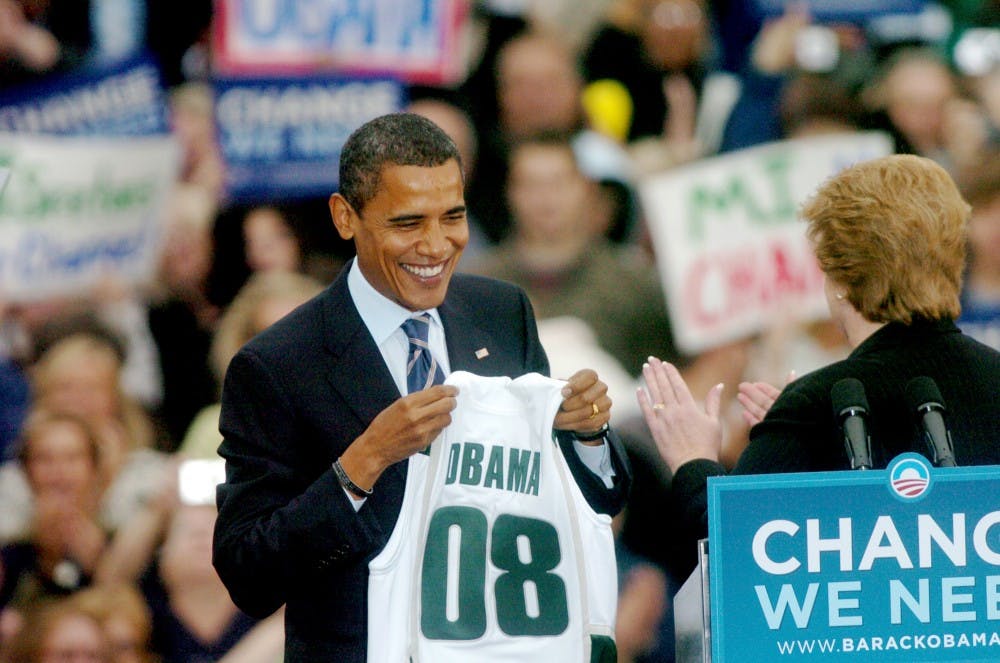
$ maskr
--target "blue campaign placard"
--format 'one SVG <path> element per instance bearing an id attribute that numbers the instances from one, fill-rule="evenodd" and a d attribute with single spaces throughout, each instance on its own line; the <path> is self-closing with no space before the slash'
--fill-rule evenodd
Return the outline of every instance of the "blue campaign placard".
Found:
<path id="1" fill-rule="evenodd" d="M 895 14 L 914 14 L 922 12 L 927 4 L 926 0 L 806 0 L 797 4 L 804 7 L 816 22 L 857 22 L 862 23 L 883 16 Z M 783 14 L 790 4 L 787 0 L 752 0 L 760 16 L 771 17 Z"/>
<path id="2" fill-rule="evenodd" d="M 398 81 L 389 79 L 356 79 L 312 76 L 308 77 L 286 77 L 220 78 L 215 80 L 216 101 L 215 110 L 220 146 L 226 165 L 228 194 L 232 200 L 246 202 L 331 195 L 337 186 L 339 157 L 342 146 L 352 131 L 371 118 L 402 109 L 405 97 L 404 88 Z"/>
<path id="3" fill-rule="evenodd" d="M 899 456 L 884 470 L 796 474 L 716 477 L 709 480 L 710 589 L 713 662 L 720 663 L 751 660 L 758 662 L 798 660 L 813 661 L 1000 661 L 1000 467 L 935 468 L 921 455 L 909 453 Z"/>
<path id="4" fill-rule="evenodd" d="M 142 55 L 106 66 L 80 69 L 69 73 L 50 76 L 31 84 L 0 90 L 0 132 L 41 134 L 63 136 L 144 136 L 168 133 L 166 97 L 158 67 L 148 55 Z"/>
<path id="5" fill-rule="evenodd" d="M 345 2 L 341 0 L 216 0 L 213 27 L 213 60 L 215 70 L 229 74 L 270 74 L 318 71 L 333 71 L 354 76 L 382 74 L 394 76 L 408 82 L 441 85 L 458 82 L 462 74 L 462 29 L 471 4 L 464 0 L 366 0 L 362 2 Z"/>

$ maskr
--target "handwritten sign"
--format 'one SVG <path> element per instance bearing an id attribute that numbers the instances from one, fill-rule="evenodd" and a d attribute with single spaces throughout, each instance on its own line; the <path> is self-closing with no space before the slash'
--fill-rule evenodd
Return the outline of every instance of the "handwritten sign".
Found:
<path id="1" fill-rule="evenodd" d="M 82 292 L 111 274 L 125 282 L 148 281 L 156 267 L 164 201 L 174 183 L 179 165 L 179 149 L 170 137 L 98 138 L 65 138 L 0 134 L 0 169 L 9 169 L 9 179 L 0 203 L 0 283 L 5 299 L 24 300 Z"/>
<path id="2" fill-rule="evenodd" d="M 745 661 L 750 650 L 754 661 L 764 663 L 788 660 L 826 662 L 873 660 L 892 662 L 1000 660 L 1000 467 L 934 468 L 921 455 L 909 453 L 897 457 L 886 470 L 710 478 L 709 483 L 709 526 L 713 662 Z"/>
<path id="3" fill-rule="evenodd" d="M 216 118 L 221 149 L 227 165 L 227 188 L 231 198 L 248 202 L 279 198 L 327 196 L 336 190 L 340 150 L 350 133 L 366 121 L 401 108 L 404 96 L 401 85 L 397 81 L 372 79 L 360 80 L 311 77 L 307 78 L 233 78 L 216 80 Z"/>
<path id="4" fill-rule="evenodd" d="M 797 210 L 826 178 L 853 163 L 892 153 L 891 140 L 884 134 L 875 132 L 806 138 L 769 144 L 701 161 L 646 178 L 639 186 L 679 348 L 691 354 L 759 332 L 779 313 L 794 309 L 803 320 L 817 319 L 828 315 L 822 284 L 823 279 L 805 235 L 805 224 L 798 220 Z"/>
<path id="5" fill-rule="evenodd" d="M 460 28 L 466 16 L 468 4 L 465 0 L 368 0 L 364 2 L 345 2 L 338 0 L 219 0 L 216 4 L 214 51 L 216 70 L 225 73 L 276 73 L 328 71 L 353 75 L 366 74 L 393 75 L 409 82 L 440 84 L 456 82 L 461 72 L 462 55 L 458 37 Z"/>

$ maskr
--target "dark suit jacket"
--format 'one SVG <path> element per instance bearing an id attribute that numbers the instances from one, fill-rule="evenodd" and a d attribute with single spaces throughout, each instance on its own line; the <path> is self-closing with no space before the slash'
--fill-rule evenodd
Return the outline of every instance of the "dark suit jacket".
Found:
<path id="1" fill-rule="evenodd" d="M 219 513 L 214 542 L 214 564 L 237 605 L 250 615 L 265 616 L 286 603 L 286 661 L 365 661 L 367 633 L 367 562 L 381 550 L 392 531 L 401 505 L 407 463 L 400 462 L 385 471 L 361 510 L 356 513 L 330 467 L 352 441 L 363 432 L 375 416 L 401 396 L 349 294 L 346 269 L 327 290 L 251 341 L 232 361 L 225 380 L 220 426 L 224 439 L 219 452 L 227 461 L 227 481 L 218 488 Z M 456 273 L 439 312 L 444 325 L 451 368 L 489 376 L 516 376 L 529 372 L 548 373 L 548 361 L 539 341 L 531 307 L 523 292 L 509 284 Z M 617 478 L 611 491 L 571 453 L 570 463 L 579 484 L 595 508 L 612 514 L 621 508 L 630 477 L 619 440 L 611 439 Z M 489 355 L 478 360 L 476 350 L 486 347 Z M 564 450 L 573 446 L 560 435 Z"/>
<path id="2" fill-rule="evenodd" d="M 746 474 L 842 470 L 850 468 L 839 423 L 832 409 L 831 389 L 838 380 L 852 376 L 863 383 L 869 405 L 868 430 L 872 444 L 873 467 L 884 468 L 898 454 L 912 450 L 929 457 L 918 423 L 905 398 L 905 387 L 913 377 L 929 376 L 937 383 L 947 408 L 946 421 L 953 438 L 957 465 L 1000 465 L 1000 400 L 996 396 L 1000 383 L 1000 353 L 962 334 L 951 320 L 933 322 L 920 320 L 908 326 L 896 323 L 885 325 L 860 344 L 847 358 L 799 378 L 785 388 L 763 420 L 750 431 L 750 443 L 731 473 Z M 688 537 L 693 541 L 706 535 L 706 477 L 726 474 L 721 465 L 707 461 L 693 461 L 680 467 L 673 481 L 673 495 Z"/>

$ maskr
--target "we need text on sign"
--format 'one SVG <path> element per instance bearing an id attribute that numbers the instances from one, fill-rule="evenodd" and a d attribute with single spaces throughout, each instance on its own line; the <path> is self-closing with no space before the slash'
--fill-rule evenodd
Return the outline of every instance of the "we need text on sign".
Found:
<path id="1" fill-rule="evenodd" d="M 709 482 L 709 524 L 713 663 L 745 661 L 750 651 L 754 661 L 986 661 L 1000 660 L 1000 467 L 934 469 L 922 456 L 907 453 L 898 457 L 884 470 L 711 478 Z"/>

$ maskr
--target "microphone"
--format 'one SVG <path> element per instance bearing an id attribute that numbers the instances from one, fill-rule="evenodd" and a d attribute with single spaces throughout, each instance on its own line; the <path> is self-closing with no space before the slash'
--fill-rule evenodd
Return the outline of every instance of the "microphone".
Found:
<path id="1" fill-rule="evenodd" d="M 867 432 L 866 419 L 868 415 L 868 404 L 863 384 L 857 378 L 844 378 L 835 383 L 831 390 L 833 412 L 843 430 L 845 447 L 852 469 L 866 470 L 872 468 L 870 439 Z"/>
<path id="2" fill-rule="evenodd" d="M 926 376 L 920 376 L 913 379 L 906 385 L 905 394 L 908 403 L 920 421 L 926 442 L 931 453 L 933 463 L 939 467 L 956 467 L 952 438 L 946 427 L 943 416 L 946 410 L 942 396 L 934 380 Z"/>

